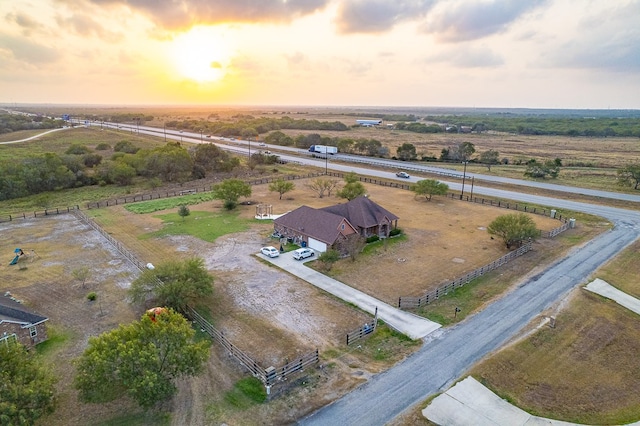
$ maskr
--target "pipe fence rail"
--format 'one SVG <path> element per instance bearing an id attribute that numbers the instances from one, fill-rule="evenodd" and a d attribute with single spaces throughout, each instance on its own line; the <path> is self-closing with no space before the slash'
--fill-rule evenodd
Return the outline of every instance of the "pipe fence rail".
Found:
<path id="1" fill-rule="evenodd" d="M 346 336 L 346 342 L 347 346 L 348 346 L 363 338 L 364 338 L 376 331 L 378 320 L 378 310 L 376 305 L 375 313 L 374 317 L 371 322 L 367 322 L 362 326 L 357 329 L 347 333 Z"/>
<path id="2" fill-rule="evenodd" d="M 512 260 L 523 255 L 532 249 L 532 242 L 527 242 L 516 250 L 509 253 L 490 263 L 460 277 L 446 283 L 420 297 L 402 296 L 398 298 L 398 307 L 401 309 L 412 309 L 424 306 L 437 299 L 483 275 L 500 267 Z"/>

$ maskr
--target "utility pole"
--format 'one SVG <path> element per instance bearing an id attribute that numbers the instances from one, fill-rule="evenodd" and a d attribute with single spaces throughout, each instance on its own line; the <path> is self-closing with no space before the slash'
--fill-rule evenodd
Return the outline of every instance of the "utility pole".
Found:
<path id="1" fill-rule="evenodd" d="M 464 164 L 463 179 L 462 184 L 462 188 L 460 196 L 460 200 L 464 199 L 463 198 L 465 181 L 466 177 L 466 168 L 468 160 L 467 162 L 466 160 L 463 162 Z"/>

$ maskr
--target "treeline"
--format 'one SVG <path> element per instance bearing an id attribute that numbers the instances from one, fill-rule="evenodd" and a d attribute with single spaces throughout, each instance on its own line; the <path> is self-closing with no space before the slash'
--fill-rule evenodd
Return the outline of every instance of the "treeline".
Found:
<path id="1" fill-rule="evenodd" d="M 41 116 L 35 116 L 16 114 L 0 113 L 0 133 L 8 133 L 21 130 L 44 129 L 60 128 L 64 125 L 64 121 Z"/>
<path id="2" fill-rule="evenodd" d="M 117 123 L 134 123 L 142 124 L 146 122 L 151 121 L 155 118 L 151 115 L 147 115 L 136 113 L 113 113 L 111 114 L 105 115 L 87 114 L 83 115 L 83 119 L 94 121 L 105 121 Z"/>
<path id="3" fill-rule="evenodd" d="M 508 116 L 427 116 L 423 120 L 439 123 L 444 127 L 450 126 L 459 129 L 466 128 L 473 132 L 479 132 L 494 131 L 526 135 L 554 135 L 600 137 L 640 137 L 640 118 L 634 117 L 613 118 L 609 117 L 560 117 Z"/>
<path id="4" fill-rule="evenodd" d="M 365 115 L 357 113 L 345 113 L 342 115 L 366 119 L 369 118 L 375 118 L 380 119 L 384 121 L 405 122 L 414 122 L 419 120 L 419 117 L 414 114 L 393 114 L 375 113 L 371 113 L 367 112 Z"/>
<path id="5" fill-rule="evenodd" d="M 166 123 L 166 127 L 181 130 L 186 130 L 225 137 L 229 137 L 254 138 L 261 134 L 276 130 L 288 129 L 301 130 L 336 131 L 346 131 L 350 128 L 340 121 L 328 122 L 313 120 L 301 119 L 297 120 L 289 117 L 274 118 L 262 117 L 258 118 L 248 115 L 235 115 L 233 121 L 219 121 L 211 122 L 200 120 L 170 121 Z"/>
<path id="6" fill-rule="evenodd" d="M 113 148 L 106 144 L 99 144 L 94 150 L 80 144 L 74 144 L 62 155 L 51 153 L 29 156 L 19 161 L 14 160 L 0 162 L 0 200 L 12 199 L 49 191 L 93 185 L 107 185 L 112 184 L 124 186 L 132 184 L 136 178 L 144 178 L 153 186 L 158 186 L 165 182 L 180 182 L 193 179 L 200 179 L 219 172 L 228 172 L 239 166 L 240 160 L 212 144 L 200 144 L 188 150 L 176 142 L 170 142 L 163 146 L 150 149 L 140 149 L 128 141 L 120 141 Z M 109 159 L 104 158 L 110 153 Z"/>

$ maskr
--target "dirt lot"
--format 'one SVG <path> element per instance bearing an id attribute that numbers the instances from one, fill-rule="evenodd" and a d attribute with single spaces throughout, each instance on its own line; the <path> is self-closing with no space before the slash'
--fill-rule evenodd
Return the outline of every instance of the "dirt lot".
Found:
<path id="1" fill-rule="evenodd" d="M 159 229 L 162 221 L 152 215 L 135 215 L 118 206 L 107 210 L 90 211 L 108 232 L 146 262 L 158 263 L 171 258 L 201 256 L 215 277 L 215 294 L 210 305 L 216 326 L 263 366 L 280 365 L 288 358 L 316 349 L 333 352 L 329 368 L 322 369 L 305 379 L 313 383 L 271 403 L 248 410 L 236 420 L 241 424 L 253 424 L 256 418 L 270 418 L 288 422 L 344 393 L 372 374 L 386 367 L 386 363 L 368 363 L 356 352 L 341 347 L 344 334 L 370 317 L 251 256 L 262 246 L 273 241 L 269 239 L 271 223 L 255 222 L 249 231 L 225 236 L 210 244 L 190 236 L 174 236 L 161 239 L 139 239 L 140 235 Z M 9 290 L 42 314 L 49 316 L 51 327 L 71 332 L 70 343 L 59 350 L 55 357 L 66 361 L 54 366 L 59 376 L 60 405 L 51 424 L 81 424 L 111 417 L 122 410 L 122 403 L 94 406 L 83 410 L 70 386 L 73 374 L 67 363 L 81 353 L 89 337 L 136 319 L 143 310 L 130 307 L 126 300 L 126 289 L 137 273 L 100 235 L 67 214 L 40 219 L 0 224 L 0 241 L 9 262 L 14 248 L 20 247 L 33 257 L 25 261 L 26 269 L 2 266 L 2 291 Z M 407 240 L 375 255 L 355 262 L 343 261 L 335 269 L 338 278 L 392 303 L 399 295 L 419 292 L 490 261 L 506 251 L 500 242 L 489 238 L 484 228 L 496 216 L 507 211 L 475 205 L 473 211 L 465 211 L 469 204 L 436 198 L 432 202 L 416 201 L 410 193 L 371 185 L 366 187 L 372 199 L 401 217 L 399 224 L 408 235 Z M 206 372 L 198 378 L 181 380 L 179 395 L 171 402 L 173 424 L 211 424 L 230 420 L 226 413 L 214 410 L 212 406 L 245 372 L 215 346 Z M 339 202 L 336 198 L 319 199 L 298 180 L 296 189 L 280 201 L 277 194 L 269 193 L 266 185 L 254 187 L 253 201 L 273 204 L 274 213 L 283 213 L 304 204 L 318 207 Z M 72 270 L 88 265 L 92 273 L 84 288 L 72 278 Z M 535 216 L 542 230 L 559 226 L 557 221 Z M 220 202 L 211 202 L 192 208 L 192 212 L 220 208 Z M 256 206 L 242 206 L 240 214 L 248 219 L 254 215 Z M 98 301 L 91 303 L 85 297 L 90 290 L 98 292 Z M 384 282 L 373 277 L 386 276 Z M 400 350 L 396 357 L 405 356 Z"/>

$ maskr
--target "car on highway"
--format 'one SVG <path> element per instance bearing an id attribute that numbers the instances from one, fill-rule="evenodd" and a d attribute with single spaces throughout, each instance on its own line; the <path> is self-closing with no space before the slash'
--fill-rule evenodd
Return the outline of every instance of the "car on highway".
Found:
<path id="1" fill-rule="evenodd" d="M 395 174 L 397 175 L 395 176 L 402 178 L 408 178 L 406 179 L 410 178 L 410 175 L 405 172 L 399 172 Z"/>
<path id="2" fill-rule="evenodd" d="M 268 146 L 264 143 L 260 143 L 259 146 L 264 147 Z"/>
<path id="3" fill-rule="evenodd" d="M 261 253 L 266 256 L 271 257 L 271 258 L 278 257 L 280 253 L 279 252 L 275 247 L 271 246 L 269 246 L 261 248 Z"/>
<path id="4" fill-rule="evenodd" d="M 315 253 L 313 249 L 309 248 L 299 248 L 301 249 L 294 250 L 293 253 L 293 258 L 297 260 L 301 260 L 310 257 L 314 256 Z"/>
<path id="5" fill-rule="evenodd" d="M 206 135 L 206 138 L 211 138 L 211 135 Z"/>

